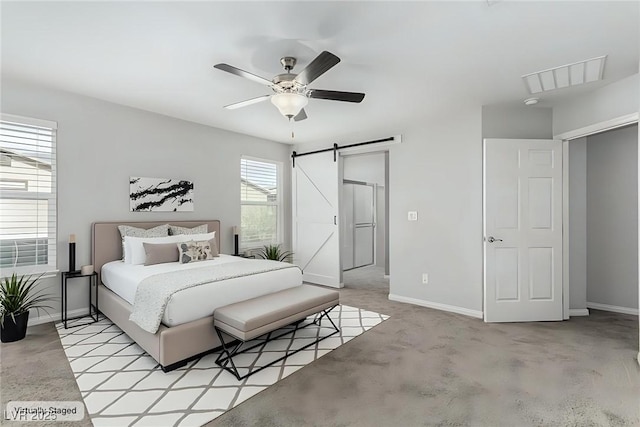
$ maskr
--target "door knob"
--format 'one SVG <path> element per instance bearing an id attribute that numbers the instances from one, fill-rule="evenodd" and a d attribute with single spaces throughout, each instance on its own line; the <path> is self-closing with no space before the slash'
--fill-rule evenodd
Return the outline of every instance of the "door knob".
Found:
<path id="1" fill-rule="evenodd" d="M 498 241 L 502 242 L 504 240 L 495 238 L 493 236 L 489 236 L 487 239 L 488 242 L 491 243 Z"/>

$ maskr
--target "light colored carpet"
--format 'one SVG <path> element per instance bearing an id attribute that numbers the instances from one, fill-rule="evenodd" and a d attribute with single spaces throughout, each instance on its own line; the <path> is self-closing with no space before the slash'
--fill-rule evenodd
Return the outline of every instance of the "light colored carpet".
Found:
<path id="1" fill-rule="evenodd" d="M 347 270 L 343 272 L 343 283 L 346 288 L 355 289 L 372 290 L 389 291 L 389 279 L 384 277 L 384 267 L 381 267 L 374 265 Z"/>
<path id="2" fill-rule="evenodd" d="M 230 373 L 222 369 L 215 363 L 218 353 L 210 354 L 188 364 L 184 367 L 167 373 L 163 372 L 155 361 L 108 319 L 89 325 L 66 329 L 60 324 L 56 325 L 61 341 L 94 426 L 201 426 L 352 339 L 384 321 L 388 316 L 343 305 L 333 308 L 329 315 L 340 329 L 339 333 L 329 337 L 334 331 L 326 318 L 319 327 L 312 325 L 296 330 L 291 326 L 282 328 L 274 334 L 282 336 L 267 343 L 263 336 L 244 344 L 242 348 L 258 347 L 233 358 L 241 376 L 324 337 L 328 337 L 245 379 L 239 381 Z M 314 320 L 312 316 L 306 320 L 307 325 Z"/>
<path id="3" fill-rule="evenodd" d="M 391 315 L 390 319 L 280 381 L 207 424 L 214 427 L 225 426 L 294 427 L 303 426 L 469 426 L 480 427 L 577 426 L 640 426 L 640 371 L 636 358 L 638 351 L 638 317 L 594 310 L 589 317 L 576 317 L 564 322 L 504 324 L 485 324 L 481 320 L 388 300 L 388 290 L 344 288 L 340 290 L 341 303 Z M 30 326 L 26 340 L 0 346 L 3 408 L 8 400 L 81 400 L 81 395 L 53 324 Z M 84 422 L 49 424 L 58 427 L 91 426 L 88 417 Z M 25 423 L 6 423 L 18 427 Z"/>

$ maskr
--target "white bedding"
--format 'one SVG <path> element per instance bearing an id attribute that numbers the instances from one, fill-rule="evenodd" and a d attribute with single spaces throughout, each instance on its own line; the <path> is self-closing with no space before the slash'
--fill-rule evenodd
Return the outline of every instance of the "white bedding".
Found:
<path id="1" fill-rule="evenodd" d="M 175 326 L 205 317 L 210 316 L 216 308 L 236 302 L 298 286 L 302 283 L 302 272 L 297 268 L 288 268 L 244 277 L 240 277 L 212 283 L 183 290 L 173 295 L 165 311 L 162 323 L 168 326 Z M 150 276 L 166 272 L 196 268 L 206 265 L 213 265 L 234 262 L 249 263 L 253 260 L 227 255 L 222 255 L 214 260 L 183 264 L 177 263 L 167 263 L 148 266 L 127 264 L 121 261 L 115 261 L 105 264 L 102 268 L 101 273 L 102 283 L 126 301 L 133 305 L 138 284 L 144 279 Z"/>

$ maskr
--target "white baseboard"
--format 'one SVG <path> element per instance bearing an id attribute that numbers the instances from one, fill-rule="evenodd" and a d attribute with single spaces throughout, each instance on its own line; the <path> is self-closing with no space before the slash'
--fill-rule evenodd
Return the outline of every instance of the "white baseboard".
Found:
<path id="1" fill-rule="evenodd" d="M 305 282 L 336 288 L 340 288 L 344 287 L 344 283 L 336 283 L 336 278 L 328 276 L 323 275 L 319 275 L 311 273 L 303 273 L 303 281 Z"/>
<path id="2" fill-rule="evenodd" d="M 589 311 L 586 307 L 585 309 L 569 309 L 569 315 L 570 317 L 583 316 L 589 316 Z"/>
<path id="3" fill-rule="evenodd" d="M 42 314 L 36 317 L 32 317 L 32 315 L 30 315 L 28 323 L 29 326 L 33 326 L 46 323 L 55 322 L 61 322 L 61 313 L 55 313 L 49 314 L 42 312 Z M 67 316 L 72 317 L 80 316 L 84 314 L 88 315 L 88 308 L 79 309 L 68 311 Z"/>
<path id="4" fill-rule="evenodd" d="M 450 305 L 426 301 L 409 297 L 406 297 L 393 294 L 389 294 L 389 300 L 399 302 L 407 303 L 411 304 L 439 310 L 461 314 L 476 318 L 483 319 L 483 312 Z"/>
<path id="5" fill-rule="evenodd" d="M 587 307 L 599 310 L 614 312 L 625 314 L 635 315 L 639 315 L 639 309 L 624 307 L 598 303 L 587 302 Z"/>
<path id="6" fill-rule="evenodd" d="M 386 273 L 383 277 L 386 279 L 390 279 L 390 275 L 386 275 Z"/>

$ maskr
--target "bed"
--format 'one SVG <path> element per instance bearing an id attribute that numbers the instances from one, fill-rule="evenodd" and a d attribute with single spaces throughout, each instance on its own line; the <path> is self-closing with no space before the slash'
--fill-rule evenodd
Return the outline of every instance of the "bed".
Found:
<path id="1" fill-rule="evenodd" d="M 99 276 L 98 284 L 99 310 L 122 330 L 159 363 L 164 371 L 175 369 L 198 357 L 218 349 L 221 345 L 213 324 L 213 310 L 217 307 L 301 285 L 303 280 L 298 269 L 275 270 L 246 277 L 233 278 L 214 283 L 215 287 L 200 286 L 176 293 L 168 303 L 161 323 L 156 333 L 148 332 L 129 319 L 132 312 L 135 293 L 135 282 L 150 276 L 174 269 L 189 268 L 189 264 L 162 265 L 148 266 L 122 264 L 122 242 L 118 226 L 125 225 L 146 229 L 167 223 L 167 221 L 147 222 L 97 222 L 92 225 L 92 258 L 95 269 Z M 220 249 L 220 221 L 168 221 L 173 225 L 190 228 L 204 224 L 208 225 L 209 232 L 216 231 L 216 241 Z M 222 263 L 249 263 L 253 261 L 222 254 L 215 262 Z M 213 262 L 203 261 L 191 265 Z"/>

